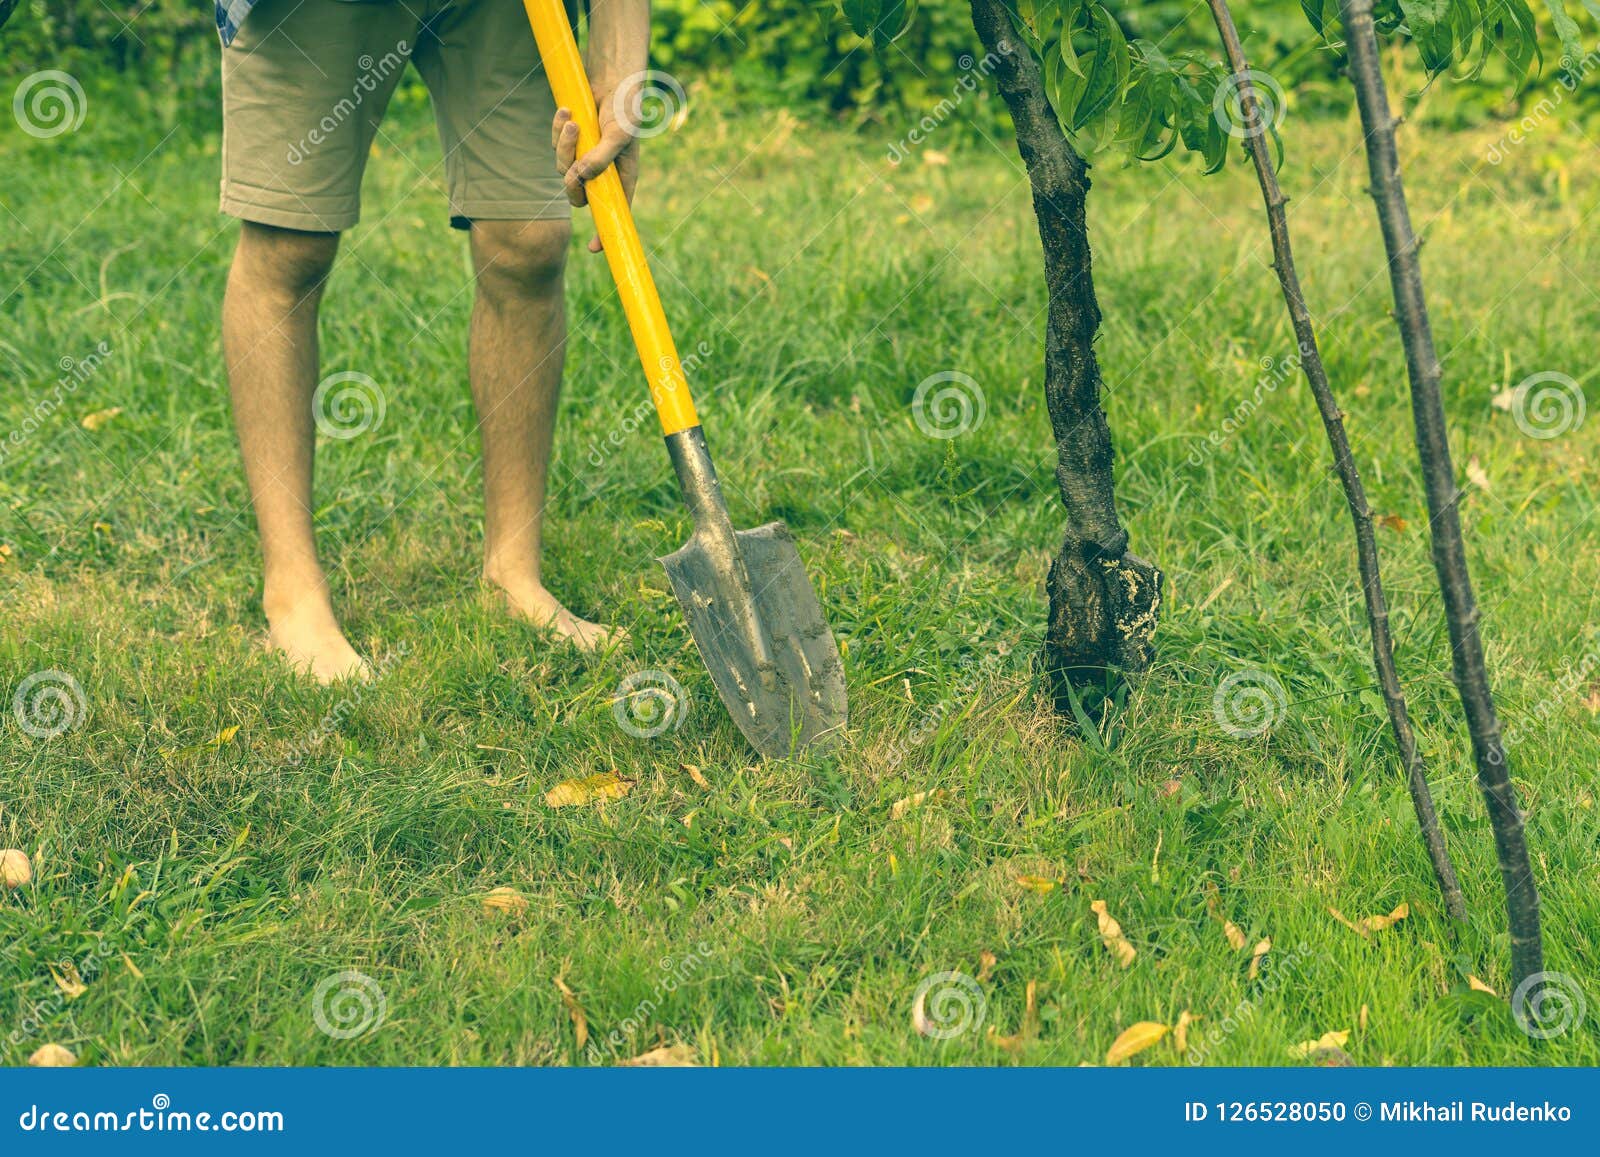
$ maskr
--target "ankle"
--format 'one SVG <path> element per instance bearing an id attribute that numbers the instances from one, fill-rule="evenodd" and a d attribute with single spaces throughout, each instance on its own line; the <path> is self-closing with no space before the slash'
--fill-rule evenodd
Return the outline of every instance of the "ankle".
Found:
<path id="1" fill-rule="evenodd" d="M 486 558 L 483 566 L 482 575 L 485 581 L 493 585 L 504 587 L 516 586 L 520 587 L 529 586 L 542 587 L 541 569 L 537 563 L 522 559 Z"/>
<path id="2" fill-rule="evenodd" d="M 263 610 L 269 621 L 279 621 L 313 615 L 332 614 L 329 588 L 321 572 L 311 574 L 275 575 L 267 578 L 264 583 L 262 600 Z"/>

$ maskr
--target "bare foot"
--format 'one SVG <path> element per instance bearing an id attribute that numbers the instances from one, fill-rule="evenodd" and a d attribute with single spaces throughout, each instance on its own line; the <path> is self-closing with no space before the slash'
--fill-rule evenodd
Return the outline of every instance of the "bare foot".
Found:
<path id="1" fill-rule="evenodd" d="M 620 643 L 628 637 L 623 628 L 605 626 L 579 618 L 562 605 L 539 581 L 530 578 L 502 579 L 486 573 L 483 579 L 501 592 L 514 614 L 538 627 L 550 629 L 570 641 L 580 650 L 593 652 L 607 649 Z"/>
<path id="2" fill-rule="evenodd" d="M 269 622 L 269 646 L 282 655 L 298 670 L 309 674 L 320 684 L 327 685 L 343 679 L 370 679 L 370 667 L 351 646 L 334 616 L 325 596 L 313 594 L 292 602 L 277 601 L 267 604 L 266 614 Z"/>

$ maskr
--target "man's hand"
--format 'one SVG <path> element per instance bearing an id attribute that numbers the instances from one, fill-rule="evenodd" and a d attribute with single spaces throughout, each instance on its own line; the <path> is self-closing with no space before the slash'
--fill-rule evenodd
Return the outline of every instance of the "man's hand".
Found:
<path id="1" fill-rule="evenodd" d="M 615 163 L 627 198 L 630 204 L 638 178 L 638 140 L 616 116 L 614 99 L 610 93 L 597 91 L 596 96 L 601 134 L 599 144 L 578 157 L 579 129 L 568 108 L 559 108 L 556 114 L 552 130 L 558 170 L 563 177 L 568 198 L 575 207 L 587 204 L 585 183 L 604 171 L 607 166 Z M 601 240 L 595 236 L 588 245 L 590 252 L 601 252 Z"/>

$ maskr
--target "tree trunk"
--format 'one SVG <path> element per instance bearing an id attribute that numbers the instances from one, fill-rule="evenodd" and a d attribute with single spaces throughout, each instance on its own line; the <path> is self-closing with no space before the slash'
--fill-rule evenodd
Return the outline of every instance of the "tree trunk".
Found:
<path id="1" fill-rule="evenodd" d="M 1512 979 L 1523 1008 L 1538 1009 L 1539 986 L 1544 982 L 1539 900 L 1525 839 L 1524 821 L 1510 776 L 1478 631 L 1479 614 L 1471 587 L 1458 511 L 1460 491 L 1456 485 L 1440 388 L 1442 372 L 1432 338 L 1418 256 L 1419 243 L 1412 229 L 1401 177 L 1392 116 L 1382 74 L 1370 0 L 1341 0 L 1351 74 L 1363 126 L 1373 196 L 1386 248 L 1394 304 L 1406 357 L 1415 430 L 1429 511 L 1433 561 L 1440 585 L 1452 649 L 1453 675 L 1470 733 L 1478 778 L 1492 824 L 1506 900 L 1511 943 Z"/>
<path id="2" fill-rule="evenodd" d="M 1077 688 L 1104 687 L 1119 674 L 1147 667 L 1160 605 L 1162 575 L 1153 565 L 1127 552 L 1128 536 L 1119 521 L 1114 501 L 1112 441 L 1100 398 L 1102 380 L 1093 344 L 1101 320 L 1092 278 L 1085 210 L 1089 182 L 1086 162 L 1073 151 L 1049 103 L 1038 64 L 1015 31 L 1002 0 L 970 0 L 974 26 L 993 63 L 996 85 L 1010 112 L 1020 153 L 1027 167 L 1042 246 L 1049 301 L 1045 347 L 1045 396 L 1057 448 L 1056 476 L 1068 523 L 1062 546 L 1050 568 L 1047 583 L 1050 607 L 1042 663 L 1052 683 L 1057 709 L 1070 712 Z"/>
<path id="3" fill-rule="evenodd" d="M 1208 0 L 1237 86 L 1246 141 L 1266 208 L 1273 248 L 1275 269 L 1297 341 L 1301 365 L 1318 406 L 1354 526 L 1358 566 L 1365 601 L 1375 669 L 1425 845 L 1451 918 L 1464 921 L 1467 915 L 1464 898 L 1444 841 L 1395 665 L 1386 598 L 1383 589 L 1371 511 L 1337 403 L 1322 360 L 1316 334 L 1295 266 L 1285 209 L 1287 201 L 1278 182 L 1267 139 L 1273 117 L 1259 99 L 1227 0 Z"/>

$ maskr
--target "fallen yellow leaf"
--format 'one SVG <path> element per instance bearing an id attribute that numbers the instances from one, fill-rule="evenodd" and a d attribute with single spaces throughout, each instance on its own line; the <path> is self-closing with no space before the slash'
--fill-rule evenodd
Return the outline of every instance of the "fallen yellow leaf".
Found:
<path id="1" fill-rule="evenodd" d="M 576 1046 L 580 1051 L 586 1046 L 589 1036 L 586 1015 L 575 994 L 559 975 L 552 980 L 560 993 L 574 1027 Z"/>
<path id="2" fill-rule="evenodd" d="M 1270 952 L 1272 945 L 1269 937 L 1264 937 L 1253 947 L 1248 976 L 1251 980 L 1256 979 L 1259 974 L 1262 959 Z"/>
<path id="3" fill-rule="evenodd" d="M 1136 956 L 1136 950 L 1123 934 L 1119 923 L 1109 915 L 1105 902 L 1101 900 L 1091 902 L 1091 911 L 1096 914 L 1100 936 L 1105 946 L 1117 959 L 1122 968 L 1127 968 L 1132 964 Z"/>
<path id="4" fill-rule="evenodd" d="M 1368 917 L 1365 922 L 1372 932 L 1381 931 L 1406 918 L 1409 914 L 1409 906 L 1407 902 L 1402 902 L 1386 916 L 1381 915 Z"/>
<path id="5" fill-rule="evenodd" d="M 1021 887 L 1041 895 L 1047 894 L 1054 890 L 1059 884 L 1057 880 L 1041 876 L 1024 874 L 1016 877 L 1016 881 Z"/>
<path id="6" fill-rule="evenodd" d="M 1156 1022 L 1141 1021 L 1130 1026 L 1118 1036 L 1106 1054 L 1105 1063 L 1109 1065 L 1117 1064 L 1154 1045 L 1164 1038 L 1171 1030 L 1167 1025 Z"/>
<path id="7" fill-rule="evenodd" d="M 695 784 L 705 790 L 711 790 L 711 785 L 698 766 L 682 762 L 679 769 L 686 773 Z"/>
<path id="8" fill-rule="evenodd" d="M 112 407 L 87 414 L 81 420 L 81 427 L 92 432 L 98 431 L 122 412 L 122 407 Z"/>
<path id="9" fill-rule="evenodd" d="M 1497 996 L 1495 990 L 1475 976 L 1469 974 L 1468 979 L 1469 990 L 1482 992 L 1492 996 Z"/>
<path id="10" fill-rule="evenodd" d="M 1245 934 L 1238 926 L 1230 921 L 1223 920 L 1223 932 L 1230 946 L 1235 952 L 1244 948 L 1247 942 Z"/>
<path id="11" fill-rule="evenodd" d="M 1388 928 L 1409 916 L 1409 904 L 1403 901 L 1387 915 L 1375 915 L 1352 921 L 1336 908 L 1330 907 L 1329 912 L 1343 924 L 1364 937 L 1370 938 L 1371 934 Z"/>
<path id="12" fill-rule="evenodd" d="M 514 888 L 503 886 L 494 889 L 485 895 L 482 901 L 483 910 L 487 914 L 503 913 L 511 915 L 521 915 L 528 910 L 528 901 Z"/>
<path id="13" fill-rule="evenodd" d="M 697 1054 L 693 1047 L 685 1044 L 674 1044 L 653 1049 L 636 1057 L 620 1061 L 620 1065 L 630 1067 L 698 1067 Z"/>
<path id="14" fill-rule="evenodd" d="M 997 960 L 996 955 L 992 952 L 985 950 L 980 953 L 980 968 L 975 979 L 981 984 L 988 982 Z"/>
<path id="15" fill-rule="evenodd" d="M 63 961 L 60 972 L 52 965 L 49 969 L 58 988 L 68 1001 L 73 1000 L 87 992 L 87 986 L 83 983 L 76 965 L 70 961 Z"/>
<path id="16" fill-rule="evenodd" d="M 1289 1054 L 1293 1057 L 1304 1059 L 1320 1049 L 1334 1048 L 1342 1049 L 1348 1041 L 1350 1034 L 1348 1030 L 1326 1032 L 1316 1040 L 1302 1042 L 1290 1047 Z"/>
<path id="17" fill-rule="evenodd" d="M 545 801 L 549 807 L 556 808 L 581 805 L 596 801 L 621 798 L 627 795 L 633 785 L 633 781 L 623 779 L 613 772 L 604 772 L 560 783 L 546 793 Z"/>
<path id="18" fill-rule="evenodd" d="M 1174 1044 L 1179 1054 L 1184 1054 L 1187 1050 L 1187 1033 L 1189 1025 L 1199 1018 L 1193 1017 L 1189 1010 L 1185 1009 L 1181 1012 L 1176 1024 L 1173 1029 Z"/>
<path id="19" fill-rule="evenodd" d="M 946 789 L 939 788 L 918 792 L 894 802 L 890 810 L 890 820 L 900 819 L 911 810 L 920 806 L 925 803 L 935 802 L 946 797 L 947 793 Z"/>
<path id="20" fill-rule="evenodd" d="M 1036 996 L 1037 982 L 1030 980 L 1026 985 L 1025 1006 L 1021 1027 L 1015 1036 L 1001 1036 L 992 1024 L 988 1030 L 991 1041 L 998 1046 L 1012 1052 L 1020 1052 L 1037 1036 L 1039 1025 Z"/>

